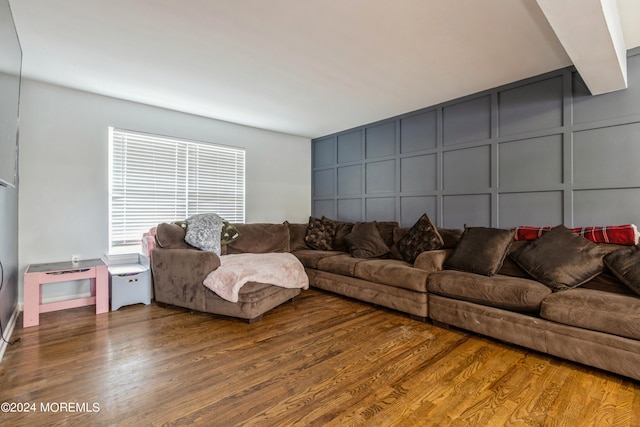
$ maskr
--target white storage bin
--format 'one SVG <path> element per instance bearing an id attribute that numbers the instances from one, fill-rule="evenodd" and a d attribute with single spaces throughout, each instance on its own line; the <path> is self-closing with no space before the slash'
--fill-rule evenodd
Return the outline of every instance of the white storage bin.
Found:
<path id="1" fill-rule="evenodd" d="M 151 290 L 150 269 L 149 259 L 143 255 L 139 254 L 123 256 L 111 256 L 106 259 L 108 265 L 111 305 L 111 310 L 114 311 L 123 306 L 128 305 L 142 303 L 146 305 L 150 304 L 151 298 Z"/>

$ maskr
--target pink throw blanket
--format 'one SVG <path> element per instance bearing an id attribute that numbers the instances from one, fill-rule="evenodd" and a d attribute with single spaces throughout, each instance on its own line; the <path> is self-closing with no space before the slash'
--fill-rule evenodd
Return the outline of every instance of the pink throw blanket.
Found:
<path id="1" fill-rule="evenodd" d="M 295 256 L 289 253 L 267 253 L 257 254 L 246 253 L 220 256 L 221 265 L 215 270 L 208 274 L 203 284 L 222 298 L 231 302 L 238 302 L 238 294 L 241 287 L 248 282 L 256 282 L 270 284 L 286 288 L 297 288 L 308 289 L 309 281 L 302 264 Z"/>

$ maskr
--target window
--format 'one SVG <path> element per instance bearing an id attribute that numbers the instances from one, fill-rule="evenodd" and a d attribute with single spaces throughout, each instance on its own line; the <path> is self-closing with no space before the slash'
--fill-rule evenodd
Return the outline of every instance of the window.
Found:
<path id="1" fill-rule="evenodd" d="M 231 222 L 244 223 L 245 150 L 242 149 L 152 135 L 109 128 L 109 142 L 110 222 L 109 229 L 110 253 L 138 252 L 140 248 L 142 234 L 159 223 L 181 220 L 198 213 L 213 212 Z"/>

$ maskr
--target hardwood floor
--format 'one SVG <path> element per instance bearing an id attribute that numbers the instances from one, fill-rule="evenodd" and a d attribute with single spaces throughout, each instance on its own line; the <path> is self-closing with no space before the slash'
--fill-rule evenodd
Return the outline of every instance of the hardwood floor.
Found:
<path id="1" fill-rule="evenodd" d="M 101 426 L 105 425 L 308 426 L 442 426 L 455 425 L 488 426 L 640 426 L 640 383 L 632 380 L 464 332 L 418 322 L 405 315 L 312 289 L 304 292 L 294 303 L 287 303 L 265 314 L 263 320 L 252 325 L 236 320 L 171 308 L 137 305 L 95 316 L 93 306 L 42 314 L 40 326 L 24 329 L 17 327 L 11 339 L 21 337 L 21 341 L 8 348 L 0 365 L 0 402 L 10 402 L 13 410 L 26 403 L 33 413 L 0 412 L 0 424 L 10 426 L 64 425 Z"/>

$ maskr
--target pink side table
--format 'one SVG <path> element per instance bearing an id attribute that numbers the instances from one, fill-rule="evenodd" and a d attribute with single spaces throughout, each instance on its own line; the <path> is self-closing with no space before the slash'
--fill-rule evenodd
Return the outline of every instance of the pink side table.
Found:
<path id="1" fill-rule="evenodd" d="M 39 322 L 39 314 L 47 312 L 89 305 L 96 305 L 96 314 L 109 312 L 108 267 L 101 259 L 93 259 L 76 262 L 65 262 L 41 264 L 32 264 L 27 267 L 24 276 L 24 299 L 23 328 L 37 326 Z M 50 283 L 72 281 L 90 279 L 91 296 L 63 301 L 44 304 L 42 302 L 42 285 Z"/>

